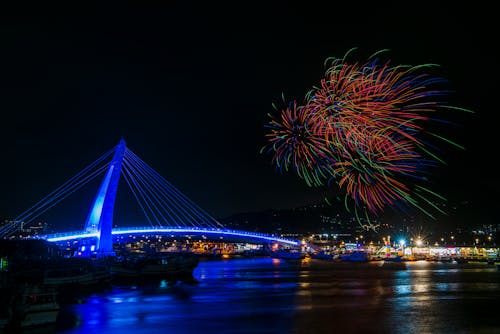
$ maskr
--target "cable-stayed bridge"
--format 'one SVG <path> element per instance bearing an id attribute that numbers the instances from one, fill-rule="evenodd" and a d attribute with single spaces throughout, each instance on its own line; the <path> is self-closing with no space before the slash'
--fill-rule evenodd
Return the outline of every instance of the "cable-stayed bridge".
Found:
<path id="1" fill-rule="evenodd" d="M 104 175 L 102 181 L 88 212 L 85 222 L 81 230 L 42 235 L 38 237 L 56 243 L 78 242 L 85 246 L 98 256 L 114 255 L 112 244 L 136 235 L 189 235 L 200 236 L 205 239 L 232 242 L 245 242 L 261 244 L 278 243 L 298 246 L 298 241 L 267 234 L 228 229 L 174 186 L 125 146 L 126 142 L 122 139 L 119 144 L 50 193 L 30 208 L 19 215 L 10 223 L 0 228 L 0 238 L 11 238 L 22 226 L 26 227 L 43 214 L 99 176 Z M 150 225 L 142 226 L 113 228 L 114 207 L 121 175 L 125 181 L 144 215 L 144 220 Z"/>

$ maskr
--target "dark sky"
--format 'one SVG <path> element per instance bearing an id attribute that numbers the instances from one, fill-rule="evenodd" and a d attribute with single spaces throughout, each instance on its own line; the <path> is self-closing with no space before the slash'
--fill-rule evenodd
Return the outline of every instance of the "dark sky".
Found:
<path id="1" fill-rule="evenodd" d="M 282 93 L 289 99 L 302 99 L 306 91 L 319 82 L 324 70 L 323 61 L 330 56 L 342 57 L 351 47 L 357 47 L 360 61 L 380 49 L 391 49 L 387 56 L 394 63 L 415 65 L 429 63 L 441 64 L 438 73 L 450 81 L 444 86 L 452 91 L 450 104 L 475 110 L 473 116 L 451 111 L 449 118 L 460 125 L 441 129 L 447 136 L 465 146 L 466 150 L 445 149 L 441 154 L 448 164 L 436 172 L 435 188 L 450 199 L 474 201 L 481 215 L 488 210 L 493 217 L 499 193 L 499 179 L 497 171 L 499 65 L 496 9 L 489 3 L 471 2 L 442 4 L 438 1 L 418 1 L 403 5 L 401 1 L 340 4 L 336 1 L 310 1 L 296 2 L 270 1 L 194 2 L 184 1 L 90 2 L 29 5 L 0 9 L 0 73 L 1 147 L 2 156 L 0 217 L 12 218 L 114 146 L 124 136 L 130 149 L 215 217 L 224 217 L 235 213 L 298 206 L 321 200 L 322 192 L 306 186 L 294 176 L 277 174 L 268 157 L 258 154 L 264 143 L 264 127 L 273 102 L 279 102 Z"/>

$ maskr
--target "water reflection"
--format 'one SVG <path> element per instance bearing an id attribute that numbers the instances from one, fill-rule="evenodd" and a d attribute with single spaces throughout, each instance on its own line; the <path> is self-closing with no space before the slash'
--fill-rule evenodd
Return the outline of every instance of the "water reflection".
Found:
<path id="1" fill-rule="evenodd" d="M 112 290 L 90 296 L 83 304 L 69 305 L 64 308 L 56 329 L 60 333 L 280 333 L 397 333 L 434 332 L 439 333 L 500 332 L 500 326 L 497 322 L 495 308 L 500 300 L 500 274 L 486 265 L 476 267 L 441 265 L 427 262 L 410 264 L 407 270 L 384 270 L 375 266 L 343 266 L 318 260 L 305 261 L 286 261 L 268 258 L 228 260 L 201 262 L 195 272 L 196 284 L 169 284 L 165 282 L 135 287 L 116 287 Z"/>
<path id="2" fill-rule="evenodd" d="M 493 271 L 486 265 L 472 269 L 465 266 L 458 265 L 438 264 L 423 262 L 413 266 L 405 273 L 398 273 L 395 286 L 396 297 L 391 300 L 392 315 L 394 322 L 400 324 L 392 329 L 394 333 L 420 332 L 457 333 L 488 333 L 498 332 L 500 326 L 493 321 L 495 313 L 483 307 L 490 305 L 495 305 L 500 299 L 500 283 L 498 271 Z M 484 304 L 474 301 L 475 297 L 488 295 Z M 496 283 L 484 283 L 492 280 Z"/>

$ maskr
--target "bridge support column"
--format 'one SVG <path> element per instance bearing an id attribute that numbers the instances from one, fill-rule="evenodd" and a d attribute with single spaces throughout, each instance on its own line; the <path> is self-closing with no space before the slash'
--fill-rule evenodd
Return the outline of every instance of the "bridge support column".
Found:
<path id="1" fill-rule="evenodd" d="M 120 176 L 122 163 L 126 148 L 125 141 L 122 139 L 117 146 L 114 155 L 104 179 L 97 193 L 85 224 L 84 231 L 91 233 L 98 232 L 98 239 L 95 251 L 96 251 L 99 257 L 111 256 L 115 255 L 113 249 L 112 232 L 114 207 Z"/>

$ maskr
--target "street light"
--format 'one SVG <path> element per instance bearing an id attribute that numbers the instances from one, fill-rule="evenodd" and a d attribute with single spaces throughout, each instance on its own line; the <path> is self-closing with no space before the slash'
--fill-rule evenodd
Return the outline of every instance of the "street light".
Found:
<path id="1" fill-rule="evenodd" d="M 399 242 L 399 244 L 402 250 L 402 257 L 406 256 L 405 255 L 405 247 L 406 241 L 404 239 L 400 239 Z"/>

